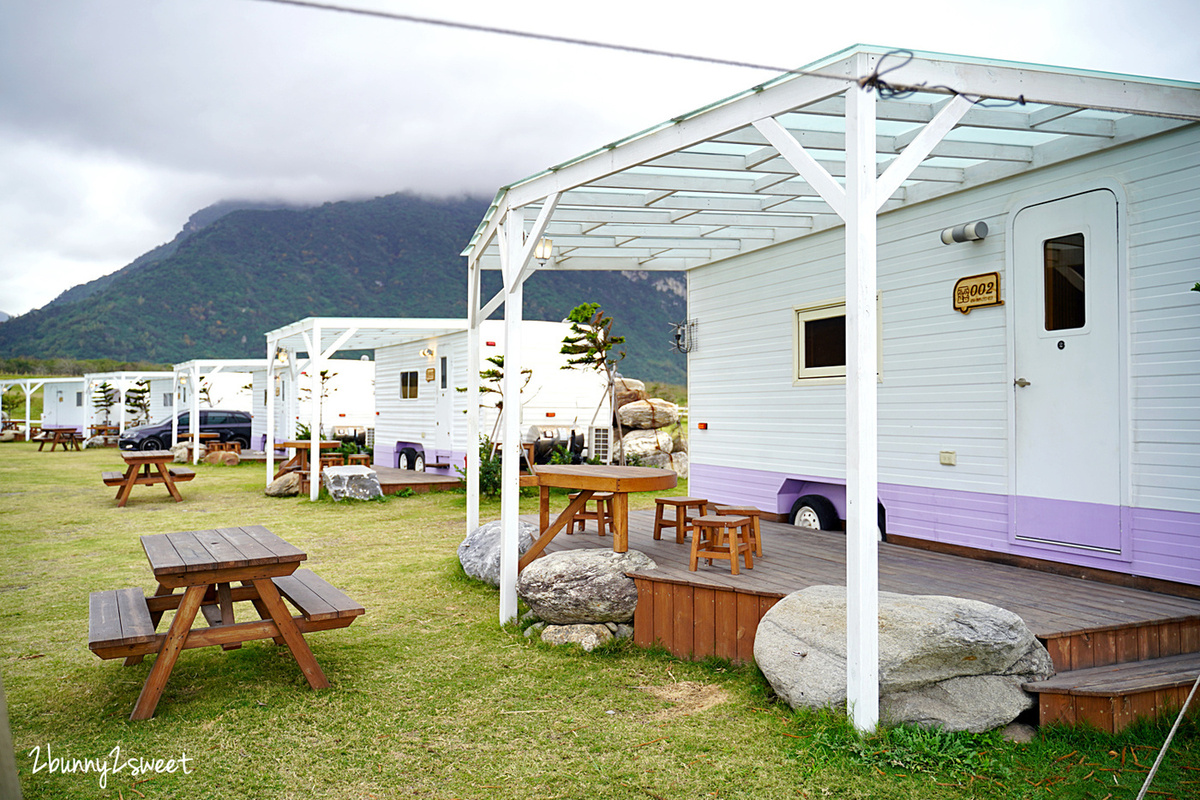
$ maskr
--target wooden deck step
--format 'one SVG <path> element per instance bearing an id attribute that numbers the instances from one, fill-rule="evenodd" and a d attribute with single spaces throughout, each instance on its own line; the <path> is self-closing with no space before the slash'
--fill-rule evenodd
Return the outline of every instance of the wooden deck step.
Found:
<path id="1" fill-rule="evenodd" d="M 304 618 L 311 621 L 345 619 L 345 625 L 349 625 L 356 616 L 363 614 L 365 610 L 362 605 L 351 599 L 337 588 L 307 569 L 299 569 L 290 575 L 272 578 L 282 595 L 286 598 L 300 611 Z"/>
<path id="2" fill-rule="evenodd" d="M 154 641 L 156 635 L 155 626 L 150 616 L 145 597 L 139 588 L 131 587 L 123 589 L 92 592 L 89 597 L 89 648 L 101 658 L 123 657 L 128 654 L 111 652 L 115 648 Z"/>
<path id="3" fill-rule="evenodd" d="M 1046 680 L 1023 684 L 1024 689 L 1039 696 L 1039 714 L 1041 724 L 1057 722 L 1072 724 L 1087 723 L 1109 733 L 1119 732 L 1136 718 L 1147 717 L 1181 707 L 1200 672 L 1200 653 L 1186 653 L 1164 657 L 1061 672 Z M 1200 707 L 1191 707 L 1189 714 L 1200 712 Z"/>

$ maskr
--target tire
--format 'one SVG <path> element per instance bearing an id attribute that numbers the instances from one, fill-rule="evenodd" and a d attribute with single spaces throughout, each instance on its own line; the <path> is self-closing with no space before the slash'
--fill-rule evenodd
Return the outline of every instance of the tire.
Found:
<path id="1" fill-rule="evenodd" d="M 141 442 L 140 449 L 144 451 L 160 450 L 165 449 L 163 444 L 157 437 L 149 437 Z"/>
<path id="2" fill-rule="evenodd" d="M 840 530 L 840 519 L 832 503 L 824 497 L 819 495 L 804 495 L 797 499 L 792 508 L 790 518 L 794 526 L 827 531 L 835 531 Z"/>
<path id="3" fill-rule="evenodd" d="M 233 436 L 231 441 L 238 443 L 240 447 L 244 450 L 248 450 L 250 448 L 250 444 L 249 440 L 245 437 L 241 436 Z"/>
<path id="4" fill-rule="evenodd" d="M 415 449 L 410 447 L 406 447 L 401 449 L 398 459 L 398 468 L 412 471 L 415 467 L 417 457 L 417 453 Z M 423 466 L 423 458 L 422 460 L 422 468 Z"/>
<path id="5" fill-rule="evenodd" d="M 425 472 L 425 459 L 423 453 L 417 453 L 414 463 L 413 471 L 421 472 Z"/>

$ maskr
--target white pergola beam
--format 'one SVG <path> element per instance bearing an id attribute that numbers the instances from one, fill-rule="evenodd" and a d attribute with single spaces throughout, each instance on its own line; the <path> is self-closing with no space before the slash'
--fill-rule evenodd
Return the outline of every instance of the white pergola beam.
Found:
<path id="1" fill-rule="evenodd" d="M 880 178 L 877 186 L 876 201 L 882 203 L 889 199 L 899 190 L 901 185 L 927 157 L 972 107 L 972 103 L 960 95 L 952 98 L 928 124 L 924 126 L 916 137 L 890 165 Z"/>

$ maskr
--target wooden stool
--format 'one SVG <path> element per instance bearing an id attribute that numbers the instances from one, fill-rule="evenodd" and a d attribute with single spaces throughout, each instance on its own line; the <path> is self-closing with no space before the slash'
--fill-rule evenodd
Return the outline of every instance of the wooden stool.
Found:
<path id="1" fill-rule="evenodd" d="M 589 501 L 596 501 L 596 511 L 587 511 L 587 504 L 574 514 L 566 532 L 569 536 L 574 533 L 575 523 L 578 522 L 580 532 L 584 531 L 586 526 L 586 519 L 596 519 L 600 537 L 604 537 L 606 526 L 610 532 L 614 531 L 613 525 L 612 492 L 594 492 Z M 574 500 L 581 494 L 577 492 L 569 495 L 570 500 Z"/>
<path id="2" fill-rule="evenodd" d="M 370 466 L 371 460 L 371 456 L 368 454 L 353 454 L 348 456 L 348 463 L 351 465 L 356 465 Z"/>
<path id="3" fill-rule="evenodd" d="M 320 465 L 322 469 L 333 466 L 344 466 L 344 457 L 340 454 L 330 454 L 320 456 Z"/>
<path id="4" fill-rule="evenodd" d="M 761 530 L 759 522 L 761 511 L 755 507 L 715 505 L 711 506 L 717 515 L 728 515 L 749 517 L 751 521 L 750 531 L 755 554 L 759 558 L 763 557 Z"/>
<path id="5" fill-rule="evenodd" d="M 661 533 L 664 528 L 675 527 L 677 543 L 683 543 L 688 529 L 695 518 L 687 515 L 688 509 L 696 509 L 697 517 L 705 514 L 708 502 L 706 499 L 690 497 L 655 498 L 656 510 L 653 537 L 656 541 L 661 538 Z M 669 506 L 675 508 L 675 521 L 664 520 L 664 509 Z"/>
<path id="6" fill-rule="evenodd" d="M 739 575 L 738 556 L 742 554 L 747 569 L 753 569 L 753 548 L 749 541 L 750 537 L 751 522 L 749 517 L 726 515 L 705 515 L 691 520 L 693 535 L 689 566 L 689 571 L 697 571 L 699 558 L 706 558 L 711 566 L 713 559 L 725 559 L 730 561 L 732 574 Z"/>

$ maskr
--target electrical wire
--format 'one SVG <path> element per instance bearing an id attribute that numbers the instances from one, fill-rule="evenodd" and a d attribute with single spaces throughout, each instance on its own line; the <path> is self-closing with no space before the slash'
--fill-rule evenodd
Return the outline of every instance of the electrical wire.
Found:
<path id="1" fill-rule="evenodd" d="M 259 2 L 298 7 L 483 33 L 528 39 L 547 42 L 698 62 L 722 66 L 768 71 L 773 73 L 845 81 L 844 77 L 819 72 L 785 68 L 773 65 L 601 42 L 592 40 L 526 31 L 384 11 L 351 7 L 301 0 L 253 0 Z M 883 99 L 905 99 L 923 91 L 944 93 L 963 97 L 976 104 L 983 104 L 986 98 L 961 92 L 949 86 L 938 86 L 892 84 L 883 79 L 883 75 L 901 69 L 916 57 L 912 51 L 899 49 L 890 51 L 881 56 L 874 72 L 855 81 L 863 91 L 874 91 Z M 905 61 L 883 70 L 884 63 L 894 55 L 904 57 Z M 1025 98 L 1021 96 L 1013 101 L 1000 101 L 997 106 L 1025 105 Z"/>

